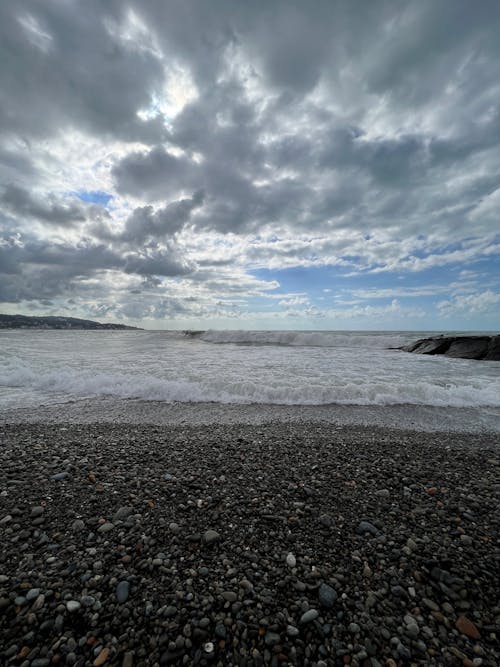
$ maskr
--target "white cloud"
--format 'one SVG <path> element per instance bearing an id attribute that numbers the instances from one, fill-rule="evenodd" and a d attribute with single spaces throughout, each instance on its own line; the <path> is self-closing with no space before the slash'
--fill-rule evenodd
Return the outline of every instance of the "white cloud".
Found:
<path id="1" fill-rule="evenodd" d="M 498 315 L 498 305 L 500 302 L 500 293 L 496 293 L 490 290 L 483 291 L 467 295 L 458 295 L 452 299 L 439 302 L 437 306 L 440 313 L 443 317 L 450 317 L 458 313 L 470 318 L 479 313 L 483 314 Z"/>

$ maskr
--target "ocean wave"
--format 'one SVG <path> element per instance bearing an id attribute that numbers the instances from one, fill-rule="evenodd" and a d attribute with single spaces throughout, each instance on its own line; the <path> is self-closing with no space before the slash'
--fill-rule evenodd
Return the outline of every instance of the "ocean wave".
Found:
<path id="1" fill-rule="evenodd" d="M 320 347 L 363 347 L 384 349 L 401 346 L 407 342 L 408 338 L 413 339 L 414 335 L 408 335 L 397 333 L 361 333 L 318 331 L 263 331 L 241 330 L 209 330 L 205 331 L 187 331 L 183 334 L 206 342 L 218 344 L 263 345 Z"/>
<path id="2" fill-rule="evenodd" d="M 409 383 L 403 378 L 396 382 L 377 379 L 333 383 L 329 385 L 290 378 L 286 382 L 282 380 L 267 384 L 254 382 L 243 378 L 239 381 L 194 381 L 158 378 L 151 375 L 108 373 L 100 373 L 89 371 L 77 371 L 69 367 L 41 373 L 25 365 L 4 371 L 0 377 L 0 386 L 22 388 L 52 396 L 61 401 L 92 397 L 114 397 L 120 399 L 141 399 L 147 401 L 186 402 L 208 402 L 244 404 L 321 405 L 335 404 L 376 406 L 404 404 L 425 405 L 448 407 L 500 407 L 500 381 L 491 381 L 485 385 L 479 382 L 443 383 L 426 380 Z"/>

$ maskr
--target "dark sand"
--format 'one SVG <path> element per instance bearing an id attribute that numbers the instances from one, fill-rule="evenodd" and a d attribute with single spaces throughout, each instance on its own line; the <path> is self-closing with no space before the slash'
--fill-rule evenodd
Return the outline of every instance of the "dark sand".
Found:
<path id="1" fill-rule="evenodd" d="M 39 667 L 51 665 L 317 665 L 481 665 L 493 667 L 499 665 L 500 567 L 500 436 L 492 434 L 433 433 L 296 421 L 286 423 L 209 425 L 129 424 L 6 424 L 1 428 L 0 511 L 0 664 Z"/>

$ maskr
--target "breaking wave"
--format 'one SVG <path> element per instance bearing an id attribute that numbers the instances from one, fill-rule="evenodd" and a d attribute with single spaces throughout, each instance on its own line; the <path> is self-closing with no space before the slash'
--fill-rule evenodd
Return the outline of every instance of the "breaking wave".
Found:
<path id="1" fill-rule="evenodd" d="M 410 384 L 405 379 L 385 381 L 378 378 L 338 381 L 330 385 L 313 381 L 299 381 L 295 378 L 280 379 L 266 384 L 242 378 L 237 381 L 212 380 L 208 381 L 170 380 L 142 374 L 99 373 L 88 371 L 77 371 L 73 368 L 63 368 L 43 373 L 36 372 L 28 366 L 21 365 L 0 376 L 0 386 L 40 392 L 54 402 L 63 402 L 80 398 L 99 397 L 114 397 L 120 399 L 140 399 L 148 401 L 183 402 L 208 402 L 246 404 L 319 405 L 337 404 L 356 405 L 390 405 L 405 404 L 459 407 L 500 406 L 500 381 L 491 381 L 485 385 L 478 381 L 441 383 L 424 379 Z"/>
<path id="2" fill-rule="evenodd" d="M 408 339 L 414 340 L 415 334 L 387 333 L 365 333 L 349 333 L 321 331 L 263 331 L 241 330 L 208 330 L 206 331 L 185 331 L 184 335 L 202 340 L 206 342 L 218 344 L 263 345 L 297 346 L 314 347 L 374 347 L 382 349 L 403 346 Z"/>

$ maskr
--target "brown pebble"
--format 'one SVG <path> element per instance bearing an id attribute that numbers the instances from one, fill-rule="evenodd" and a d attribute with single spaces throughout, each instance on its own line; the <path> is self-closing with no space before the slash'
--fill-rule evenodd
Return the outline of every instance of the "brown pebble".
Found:
<path id="1" fill-rule="evenodd" d="M 20 660 L 24 659 L 30 652 L 31 650 L 32 649 L 28 646 L 23 646 L 17 655 L 17 659 Z"/>
<path id="2" fill-rule="evenodd" d="M 474 667 L 474 664 L 472 660 L 470 660 L 466 655 L 463 660 L 463 663 L 464 667 Z"/>
<path id="3" fill-rule="evenodd" d="M 104 664 L 108 659 L 109 653 L 110 652 L 109 648 L 106 647 L 101 650 L 99 654 L 96 658 L 93 663 L 94 667 L 99 667 L 99 666 Z"/>
<path id="4" fill-rule="evenodd" d="M 446 624 L 446 620 L 444 616 L 441 612 L 437 611 L 431 611 L 431 613 L 435 620 L 439 622 L 439 623 Z"/>
<path id="5" fill-rule="evenodd" d="M 437 488 L 435 487 L 431 487 L 426 489 L 427 494 L 431 496 L 435 496 L 437 492 Z"/>
<path id="6" fill-rule="evenodd" d="M 455 624 L 456 628 L 463 634 L 473 639 L 479 639 L 481 635 L 480 635 L 479 631 L 473 622 L 465 616 L 460 616 L 457 620 Z"/>
<path id="7" fill-rule="evenodd" d="M 122 667 L 133 667 L 133 654 L 130 652 L 126 652 L 123 657 Z"/>

